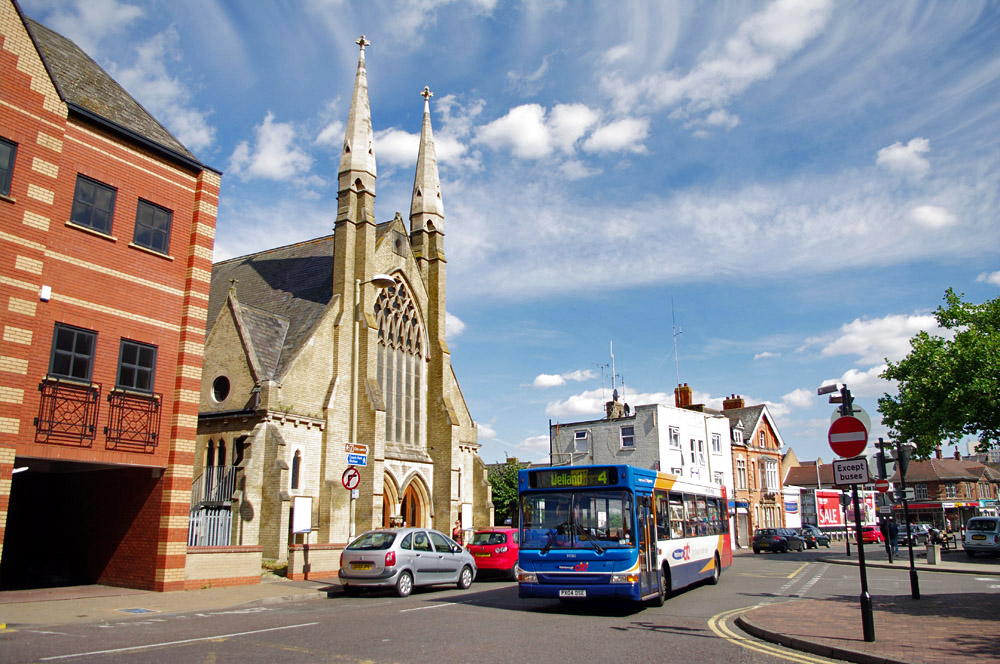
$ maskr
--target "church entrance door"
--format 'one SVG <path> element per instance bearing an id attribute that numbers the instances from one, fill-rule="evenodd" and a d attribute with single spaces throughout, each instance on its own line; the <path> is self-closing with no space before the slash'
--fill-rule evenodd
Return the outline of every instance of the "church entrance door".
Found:
<path id="1" fill-rule="evenodd" d="M 407 526 L 418 527 L 423 527 L 421 516 L 423 513 L 423 506 L 419 495 L 412 483 L 405 491 L 401 503 L 401 511 L 404 521 Z"/>

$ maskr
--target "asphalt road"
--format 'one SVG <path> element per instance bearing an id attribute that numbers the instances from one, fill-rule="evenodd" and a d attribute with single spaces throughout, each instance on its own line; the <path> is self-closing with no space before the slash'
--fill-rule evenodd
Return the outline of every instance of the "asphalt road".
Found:
<path id="1" fill-rule="evenodd" d="M 700 585 L 675 594 L 662 608 L 627 605 L 562 604 L 557 601 L 519 599 L 513 582 L 480 580 L 465 592 L 452 587 L 418 590 L 406 599 L 383 593 L 352 598 L 339 593 L 328 599 L 202 613 L 154 614 L 112 622 L 98 622 L 29 629 L 6 635 L 0 643 L 0 659 L 5 662 L 241 662 L 418 662 L 533 662 L 691 662 L 720 663 L 824 662 L 829 660 L 750 640 L 731 625 L 738 611 L 762 603 L 785 601 L 798 597 L 857 596 L 860 592 L 858 568 L 816 562 L 822 551 L 784 554 L 738 555 L 717 586 Z M 969 575 L 933 573 L 921 575 L 921 589 L 924 594 L 982 591 L 982 582 Z M 868 570 L 871 594 L 909 595 L 909 580 L 905 570 Z M 857 629 L 861 632 L 860 608 Z"/>

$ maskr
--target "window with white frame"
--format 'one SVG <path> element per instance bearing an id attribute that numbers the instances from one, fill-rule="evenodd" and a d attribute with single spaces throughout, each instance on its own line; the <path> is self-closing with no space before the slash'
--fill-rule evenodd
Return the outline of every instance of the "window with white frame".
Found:
<path id="1" fill-rule="evenodd" d="M 679 476 L 683 474 L 683 468 L 679 467 L 672 467 L 670 472 L 675 475 Z"/>
<path id="2" fill-rule="evenodd" d="M 777 461 L 769 460 L 764 462 L 765 476 L 764 489 L 767 491 L 775 492 L 779 490 L 778 467 Z"/>
<path id="3" fill-rule="evenodd" d="M 924 483 L 919 483 L 914 485 L 914 493 L 915 499 L 928 499 L 928 486 Z"/>
<path id="4" fill-rule="evenodd" d="M 697 463 L 697 439 L 690 439 L 689 445 L 690 461 L 692 465 Z"/>
<path id="5" fill-rule="evenodd" d="M 721 453 L 721 434 L 713 433 L 711 436 L 711 448 L 713 453 Z"/>
<path id="6" fill-rule="evenodd" d="M 765 447 L 766 440 L 765 433 L 764 431 L 760 431 L 759 434 L 759 445 L 761 448 Z"/>
<path id="7" fill-rule="evenodd" d="M 945 483 L 945 498 L 955 498 L 957 494 L 956 487 L 956 483 Z"/>
<path id="8" fill-rule="evenodd" d="M 743 445 L 743 432 L 738 429 L 732 429 L 732 436 L 734 444 L 739 445 Z"/>
<path id="9" fill-rule="evenodd" d="M 698 439 L 697 443 L 698 451 L 698 455 L 699 465 L 706 466 L 706 461 L 704 453 L 704 441 Z"/>
<path id="10" fill-rule="evenodd" d="M 635 445 L 634 436 L 634 426 L 622 426 L 620 431 L 621 445 L 622 448 L 633 449 Z"/>
<path id="11" fill-rule="evenodd" d="M 679 427 L 670 426 L 668 431 L 669 433 L 669 447 L 674 448 L 681 449 L 680 437 Z"/>
<path id="12" fill-rule="evenodd" d="M 747 473 L 746 460 L 740 457 L 737 461 L 737 465 L 736 488 L 743 489 L 747 489 Z"/>
<path id="13" fill-rule="evenodd" d="M 574 445 L 573 452 L 585 452 L 589 451 L 589 430 L 578 430 L 574 432 Z"/>
<path id="14" fill-rule="evenodd" d="M 724 485 L 724 474 L 721 472 L 716 472 L 712 475 L 714 475 L 714 483 L 720 486 Z"/>

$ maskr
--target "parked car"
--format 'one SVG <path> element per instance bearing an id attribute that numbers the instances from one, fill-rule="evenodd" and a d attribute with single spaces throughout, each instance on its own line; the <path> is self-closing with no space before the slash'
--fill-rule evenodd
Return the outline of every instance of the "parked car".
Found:
<path id="1" fill-rule="evenodd" d="M 897 543 L 900 545 L 909 545 L 911 537 L 914 545 L 922 545 L 926 544 L 929 538 L 929 531 L 923 529 L 915 524 L 912 524 L 908 529 L 900 526 L 897 536 Z"/>
<path id="2" fill-rule="evenodd" d="M 783 553 L 790 550 L 801 551 L 806 547 L 805 541 L 795 530 L 783 528 L 765 528 L 756 530 L 752 539 L 752 547 L 755 554 L 759 554 L 763 550 Z"/>
<path id="3" fill-rule="evenodd" d="M 355 594 L 366 588 L 392 588 L 401 597 L 407 597 L 414 587 L 450 583 L 455 583 L 461 590 L 470 587 L 477 573 L 477 565 L 471 553 L 440 532 L 434 530 L 410 527 L 372 530 L 364 533 L 349 544 L 341 555 L 338 577 L 346 593 Z"/>
<path id="4" fill-rule="evenodd" d="M 822 531 L 817 527 L 813 525 L 806 525 L 799 530 L 799 534 L 805 541 L 807 548 L 818 548 L 820 545 L 830 549 L 831 537 Z"/>
<path id="5" fill-rule="evenodd" d="M 974 517 L 967 521 L 963 543 L 967 556 L 972 557 L 978 552 L 1000 553 L 1000 517 Z"/>
<path id="6" fill-rule="evenodd" d="M 501 573 L 512 578 L 516 578 L 517 563 L 519 550 L 517 529 L 500 527 L 478 531 L 473 534 L 467 547 L 475 559 L 480 572 L 492 571 Z"/>
<path id="7" fill-rule="evenodd" d="M 861 537 L 861 543 L 881 543 L 885 541 L 885 538 L 878 526 L 862 526 Z"/>

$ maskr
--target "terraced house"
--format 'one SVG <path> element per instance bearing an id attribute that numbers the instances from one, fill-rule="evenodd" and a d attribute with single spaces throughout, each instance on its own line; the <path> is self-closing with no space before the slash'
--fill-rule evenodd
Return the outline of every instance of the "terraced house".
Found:
<path id="1" fill-rule="evenodd" d="M 179 589 L 189 584 L 186 539 L 220 173 L 204 165 L 74 43 L 24 16 L 14 0 L 0 1 L 0 409 L 0 588 L 95 582 L 155 590 Z"/>
<path id="2" fill-rule="evenodd" d="M 191 516 L 191 555 L 217 556 L 235 584 L 258 572 L 261 559 L 288 560 L 288 575 L 296 579 L 336 571 L 340 552 L 354 535 L 373 527 L 403 525 L 433 527 L 449 534 L 456 519 L 467 527 L 492 525 L 492 502 L 473 421 L 454 374 L 445 337 L 446 266 L 444 210 L 429 111 L 431 92 L 424 88 L 424 112 L 408 226 L 400 213 L 381 223 L 375 218 L 376 166 L 365 57 L 367 41 L 363 37 L 339 168 L 334 234 L 217 263 L 213 268 Z"/>

